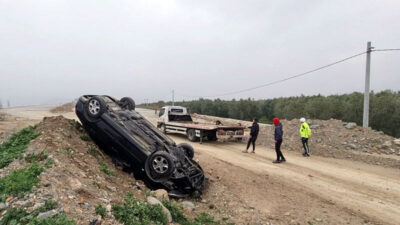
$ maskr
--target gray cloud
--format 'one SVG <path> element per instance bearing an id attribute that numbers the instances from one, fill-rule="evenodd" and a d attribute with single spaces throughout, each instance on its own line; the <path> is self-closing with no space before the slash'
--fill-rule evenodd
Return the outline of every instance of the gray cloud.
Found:
<path id="1" fill-rule="evenodd" d="M 0 75 L 1 81 L 0 98 L 4 103 L 8 98 L 13 105 L 48 103 L 67 101 L 86 93 L 107 94 L 118 97 L 131 96 L 138 102 L 168 99 L 173 88 L 176 92 L 178 100 L 190 98 L 184 96 L 200 96 L 215 95 L 254 86 L 287 77 L 338 60 L 365 50 L 367 41 L 371 41 L 376 48 L 400 47 L 400 26 L 399 1 L 235 1 L 175 1 L 171 0 L 115 1 L 49 1 L 10 1 L 0 0 Z M 363 90 L 364 85 L 365 55 L 305 77 L 264 88 L 222 98 L 267 98 L 305 94 L 337 94 Z M 372 58 L 372 69 L 371 88 L 377 91 L 385 89 L 399 90 L 400 52 L 374 52 Z"/>

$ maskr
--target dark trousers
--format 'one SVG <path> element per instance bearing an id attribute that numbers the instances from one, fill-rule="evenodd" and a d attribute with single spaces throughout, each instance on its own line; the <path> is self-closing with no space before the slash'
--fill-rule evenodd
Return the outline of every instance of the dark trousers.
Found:
<path id="1" fill-rule="evenodd" d="M 251 143 L 253 147 L 253 151 L 255 151 L 255 144 L 257 137 L 256 135 L 255 137 L 251 137 L 248 141 L 246 150 L 250 147 L 250 143 Z"/>
<path id="2" fill-rule="evenodd" d="M 308 142 L 308 138 L 303 138 L 301 139 L 302 141 L 303 147 L 305 151 L 304 154 L 305 154 L 309 155 L 310 151 L 309 150 Z"/>
<path id="3" fill-rule="evenodd" d="M 285 158 L 282 153 L 280 149 L 282 142 L 282 140 L 276 140 L 275 147 L 277 157 L 277 161 L 281 161 L 281 160 L 285 159 Z"/>

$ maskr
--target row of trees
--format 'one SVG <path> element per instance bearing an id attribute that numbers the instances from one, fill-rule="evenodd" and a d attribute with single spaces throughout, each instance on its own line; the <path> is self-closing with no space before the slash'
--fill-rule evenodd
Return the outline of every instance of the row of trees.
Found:
<path id="1" fill-rule="evenodd" d="M 355 92 L 350 94 L 325 96 L 320 95 L 279 98 L 263 100 L 244 99 L 236 100 L 234 99 L 229 101 L 218 99 L 212 100 L 206 99 L 202 99 L 191 101 L 176 102 L 175 105 L 181 105 L 189 108 L 192 113 L 196 113 L 245 120 L 250 120 L 255 117 L 264 123 L 270 123 L 272 118 L 276 116 L 283 119 L 291 119 L 303 117 L 324 120 L 332 118 L 338 119 L 349 122 L 355 122 L 360 125 L 362 124 L 363 108 L 363 93 Z M 395 92 L 387 90 L 377 93 L 372 92 L 370 96 L 370 126 L 375 129 L 383 131 L 393 136 L 400 137 L 400 92 Z M 160 107 L 171 104 L 171 102 L 165 102 L 161 101 L 156 103 L 150 104 L 154 107 Z"/>

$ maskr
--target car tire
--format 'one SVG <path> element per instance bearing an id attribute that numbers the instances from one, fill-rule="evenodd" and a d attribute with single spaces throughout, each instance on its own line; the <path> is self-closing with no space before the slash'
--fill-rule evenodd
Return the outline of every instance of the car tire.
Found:
<path id="1" fill-rule="evenodd" d="M 146 161 L 145 166 L 145 171 L 147 176 L 150 180 L 154 182 L 159 183 L 163 182 L 169 179 L 175 169 L 175 166 L 174 161 L 172 157 L 169 153 L 162 151 L 157 151 L 150 155 Z"/>
<path id="2" fill-rule="evenodd" d="M 135 110 L 135 103 L 133 99 L 129 97 L 124 97 L 120 99 L 121 106 L 123 109 L 134 110 Z"/>
<path id="3" fill-rule="evenodd" d="M 97 96 L 95 96 L 91 98 L 85 103 L 84 110 L 84 112 L 89 118 L 96 119 L 100 117 L 105 111 L 106 109 L 106 105 L 105 101 L 101 98 Z"/>
<path id="4" fill-rule="evenodd" d="M 188 158 L 193 159 L 194 155 L 194 149 L 190 144 L 186 143 L 181 143 L 176 146 L 179 147 L 180 147 L 184 149 L 185 153 L 185 154 Z"/>
<path id="5" fill-rule="evenodd" d="M 190 141 L 194 142 L 198 141 L 198 137 L 196 137 L 196 133 L 194 129 L 189 129 L 187 132 L 187 136 L 189 140 Z"/>

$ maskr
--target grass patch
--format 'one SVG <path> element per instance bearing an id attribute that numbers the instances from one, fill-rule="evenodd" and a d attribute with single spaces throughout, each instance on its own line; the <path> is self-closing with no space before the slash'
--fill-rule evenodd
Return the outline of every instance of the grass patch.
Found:
<path id="1" fill-rule="evenodd" d="M 195 219 L 195 220 L 193 224 L 200 225 L 217 225 L 222 224 L 218 221 L 215 221 L 214 217 L 207 213 L 201 212 L 203 213 L 199 213 Z"/>
<path id="2" fill-rule="evenodd" d="M 95 212 L 96 214 L 101 216 L 103 219 L 106 218 L 107 214 L 107 211 L 105 207 L 100 204 L 95 207 Z"/>
<path id="3" fill-rule="evenodd" d="M 46 151 L 42 151 L 42 152 L 36 154 L 34 153 L 30 153 L 26 155 L 25 160 L 26 161 L 30 163 L 33 163 L 42 161 L 48 158 L 48 153 Z"/>
<path id="4" fill-rule="evenodd" d="M 29 222 L 29 225 L 76 225 L 76 223 L 74 220 L 67 218 L 65 214 L 61 213 L 53 217 L 40 220 L 36 218 Z"/>
<path id="5" fill-rule="evenodd" d="M 180 205 L 177 203 L 173 201 L 163 200 L 162 202 L 165 207 L 170 211 L 173 221 L 180 224 L 187 225 L 185 224 L 190 224 L 190 222 L 185 215 L 181 209 Z"/>
<path id="6" fill-rule="evenodd" d="M 92 147 L 90 147 L 87 152 L 91 155 L 97 158 L 98 158 L 99 154 L 100 154 L 96 148 Z"/>
<path id="7" fill-rule="evenodd" d="M 42 166 L 37 164 L 34 164 L 29 167 L 11 172 L 8 176 L 0 179 L 0 197 L 4 200 L 8 196 L 20 196 L 31 191 L 32 191 L 33 187 L 37 185 L 39 181 L 39 177 L 40 173 L 44 170 Z"/>
<path id="8" fill-rule="evenodd" d="M 59 149 L 58 152 L 60 152 L 62 154 L 66 155 L 70 155 L 73 153 L 69 150 L 63 149 Z"/>
<path id="9" fill-rule="evenodd" d="M 7 211 L 7 212 L 3 217 L 0 222 L 0 225 L 12 225 L 21 224 L 21 222 L 24 222 L 24 218 L 26 218 L 29 214 L 28 212 L 23 209 L 17 208 L 11 208 L 11 209 Z"/>
<path id="10" fill-rule="evenodd" d="M 173 201 L 163 200 L 162 202 L 165 207 L 170 211 L 173 221 L 174 222 L 183 225 L 231 225 L 234 223 L 226 223 L 227 218 L 225 218 L 221 221 L 216 221 L 214 217 L 207 213 L 202 212 L 198 214 L 196 218 L 193 220 L 189 220 L 185 215 L 182 210 L 180 205 L 177 203 Z"/>
<path id="11" fill-rule="evenodd" d="M 121 205 L 116 204 L 112 206 L 114 216 L 117 220 L 125 225 L 148 225 L 146 224 L 162 225 L 167 224 L 167 217 L 162 211 L 162 207 L 159 205 L 151 205 L 146 202 L 135 199 L 132 194 L 128 194 L 125 199 L 125 203 Z"/>
<path id="12" fill-rule="evenodd" d="M 45 162 L 44 167 L 47 168 L 51 168 L 53 166 L 54 162 L 54 160 L 53 159 L 49 159 Z"/>
<path id="13" fill-rule="evenodd" d="M 106 163 L 104 162 L 102 162 L 101 165 L 101 171 L 106 174 L 113 177 L 115 176 L 115 172 L 113 170 L 109 169 Z"/>
<path id="14" fill-rule="evenodd" d="M 37 211 L 40 212 L 46 212 L 53 209 L 56 209 L 58 205 L 57 202 L 54 201 L 50 199 L 48 200 L 46 200 L 44 206 L 38 208 Z"/>
<path id="15" fill-rule="evenodd" d="M 76 224 L 73 220 L 68 218 L 63 214 L 62 213 L 50 218 L 42 219 L 40 220 L 36 218 L 38 212 L 36 211 L 29 213 L 25 210 L 20 208 L 11 208 L 2 218 L 0 221 L 0 225 L 76 225 Z"/>
<path id="16" fill-rule="evenodd" d="M 14 134 L 6 141 L 1 145 L 0 146 L 0 168 L 3 168 L 10 164 L 13 160 L 17 158 L 21 158 L 23 153 L 27 147 L 30 141 L 40 135 L 41 134 L 35 131 L 35 127 L 31 126 L 29 126 Z"/>
<path id="17" fill-rule="evenodd" d="M 88 142 L 92 140 L 91 139 L 90 136 L 86 134 L 81 134 L 83 135 L 80 135 L 81 140 Z"/>

